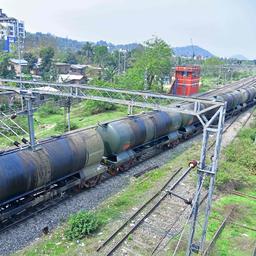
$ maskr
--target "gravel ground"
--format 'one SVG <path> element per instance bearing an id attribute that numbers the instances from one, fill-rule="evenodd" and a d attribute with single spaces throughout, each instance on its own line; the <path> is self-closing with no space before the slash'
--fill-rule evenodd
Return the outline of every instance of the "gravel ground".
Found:
<path id="1" fill-rule="evenodd" d="M 98 206 L 98 205 L 109 197 L 120 191 L 129 184 L 130 177 L 144 169 L 157 165 L 161 166 L 169 161 L 178 154 L 179 154 L 188 148 L 196 141 L 201 140 L 201 135 L 199 135 L 190 140 L 183 143 L 171 150 L 162 153 L 157 156 L 146 161 L 130 169 L 129 171 L 112 178 L 108 179 L 95 187 L 79 194 L 63 202 L 58 205 L 39 214 L 35 217 L 23 222 L 7 231 L 0 234 L 0 255 L 8 255 L 17 251 L 23 248 L 37 240 L 42 236 L 42 229 L 48 225 L 50 231 L 55 228 L 72 213 L 82 210 L 92 209 Z M 248 115 L 248 111 L 238 118 L 237 122 L 230 127 L 232 131 L 225 134 L 223 137 L 224 146 L 229 143 L 231 139 L 235 136 L 244 121 Z M 233 125 L 236 127 L 232 129 Z"/>
<path id="2" fill-rule="evenodd" d="M 156 165 L 156 164 L 160 166 L 171 160 L 174 156 L 182 152 L 190 146 L 196 140 L 201 139 L 200 135 L 179 145 L 173 149 L 162 153 L 157 156 L 146 161 L 132 168 L 128 171 L 115 177 L 108 179 L 96 186 L 96 187 L 83 192 L 71 198 L 66 200 L 58 205 L 39 214 L 35 217 L 23 222 L 15 227 L 0 234 L 0 255 L 8 255 L 17 251 L 32 243 L 42 236 L 42 229 L 48 225 L 50 231 L 55 228 L 72 213 L 82 210 L 92 209 L 96 207 L 107 198 L 115 194 L 128 185 L 131 177 L 142 170 Z"/>

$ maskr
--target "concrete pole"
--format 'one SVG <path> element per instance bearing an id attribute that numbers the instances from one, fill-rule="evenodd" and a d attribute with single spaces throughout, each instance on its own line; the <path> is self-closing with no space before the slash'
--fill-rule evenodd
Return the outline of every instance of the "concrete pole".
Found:
<path id="1" fill-rule="evenodd" d="M 36 143 L 35 140 L 34 123 L 33 113 L 31 97 L 27 97 L 25 98 L 26 100 L 27 105 L 28 119 L 29 136 L 30 138 L 30 144 L 33 151 L 35 150 Z"/>

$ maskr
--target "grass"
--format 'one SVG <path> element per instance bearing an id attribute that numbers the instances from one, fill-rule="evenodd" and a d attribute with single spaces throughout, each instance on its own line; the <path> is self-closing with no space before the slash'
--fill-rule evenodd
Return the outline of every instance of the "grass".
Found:
<path id="1" fill-rule="evenodd" d="M 249 128 L 245 128 L 240 131 L 236 139 L 225 149 L 223 159 L 220 165 L 220 169 L 217 178 L 217 187 L 222 190 L 225 189 L 235 189 L 251 195 L 256 195 L 255 187 L 256 183 L 256 143 L 256 121 L 254 121 Z M 251 228 L 256 228 L 256 222 L 255 216 L 256 210 L 256 201 L 249 198 L 240 197 L 235 195 L 226 195 L 215 202 L 212 216 L 209 225 L 208 239 L 209 241 L 220 224 L 220 222 L 212 217 L 216 217 L 222 221 L 225 210 L 235 205 L 235 211 L 232 217 L 232 221 Z M 224 255 L 241 256 L 252 255 L 252 249 L 256 239 L 256 231 L 249 230 L 232 224 L 228 224 L 223 231 L 214 248 L 212 255 Z"/>
<path id="2" fill-rule="evenodd" d="M 245 128 L 241 130 L 235 140 L 224 150 L 223 159 L 220 165 L 217 177 L 216 185 L 219 190 L 234 189 L 240 190 L 245 189 L 252 186 L 256 184 L 256 143 L 255 145 L 256 137 L 256 121 L 254 121 L 249 128 Z"/>
<path id="3" fill-rule="evenodd" d="M 256 75 L 256 72 L 254 71 L 249 72 L 245 71 L 243 71 L 237 72 L 237 71 L 233 73 L 232 79 L 231 81 L 230 76 L 227 76 L 227 80 L 226 80 L 222 77 L 211 75 L 210 76 L 206 75 L 202 75 L 201 80 L 201 86 L 199 92 L 201 93 L 206 92 L 212 89 L 215 89 L 218 85 L 222 85 L 236 81 L 240 80 L 240 79 Z"/>
<path id="4" fill-rule="evenodd" d="M 256 201 L 248 198 L 245 198 L 227 193 L 231 190 L 238 190 L 249 195 L 256 196 L 255 186 L 256 188 L 256 143 L 256 122 L 255 118 L 248 128 L 243 128 L 238 134 L 231 144 L 222 151 L 222 157 L 217 175 L 215 195 L 218 195 L 218 199 L 213 204 L 213 209 L 211 214 L 207 231 L 207 243 L 209 243 L 230 209 L 234 206 L 236 207 L 232 216 L 232 221 L 239 224 L 252 228 L 256 228 L 256 221 L 255 217 L 256 207 Z M 217 242 L 211 255 L 230 256 L 251 256 L 256 237 L 256 231 L 249 230 L 233 224 L 227 224 Z M 185 236 L 181 243 L 179 253 L 178 255 L 185 255 L 187 243 L 188 229 L 186 229 Z M 170 247 L 173 252 L 179 237 L 170 243 Z M 196 238 L 200 238 L 201 232 L 196 232 Z M 203 216 L 203 212 L 198 219 L 202 220 Z"/>
<path id="5" fill-rule="evenodd" d="M 71 125 L 75 123 L 75 128 L 80 128 L 95 125 L 100 122 L 116 119 L 127 115 L 127 108 L 120 106 L 115 110 L 110 110 L 106 112 L 95 114 L 90 114 L 85 111 L 87 106 L 86 100 L 82 102 L 75 105 L 71 109 Z M 64 122 L 64 108 L 58 108 L 48 114 L 43 113 L 43 110 L 40 110 L 34 113 L 34 119 L 35 133 L 37 138 L 41 139 L 49 137 L 53 135 L 61 134 L 65 131 Z M 14 145 L 4 137 L 0 136 L 0 148 L 5 148 Z M 22 123 L 22 127 L 26 130 L 28 130 L 26 116 L 21 118 Z M 15 136 L 7 136 L 13 140 L 19 139 Z M 44 109 L 44 105 L 42 108 Z M 138 111 L 137 109 L 134 110 Z"/>
<path id="6" fill-rule="evenodd" d="M 255 228 L 256 226 L 255 214 L 256 210 L 256 201 L 254 200 L 233 195 L 227 195 L 218 200 L 214 205 L 213 212 L 211 215 L 207 236 L 208 241 L 212 238 L 219 226 L 224 217 L 226 210 L 232 206 L 236 206 L 231 216 L 232 222 L 244 225 L 250 228 Z M 228 223 L 217 241 L 213 251 L 211 255 L 223 255 L 241 256 L 252 255 L 252 247 L 255 241 L 256 237 L 256 231 L 250 230 L 230 223 Z M 252 192 L 254 191 L 248 191 L 248 194 Z"/>

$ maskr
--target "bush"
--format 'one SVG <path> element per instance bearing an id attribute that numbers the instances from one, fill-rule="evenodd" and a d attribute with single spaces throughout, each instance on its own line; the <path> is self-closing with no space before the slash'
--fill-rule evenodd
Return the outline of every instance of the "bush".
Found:
<path id="1" fill-rule="evenodd" d="M 64 120 L 60 120 L 62 121 L 57 122 L 55 128 L 54 127 L 55 131 L 60 132 L 64 132 L 68 131 L 68 126 L 67 121 L 64 125 Z M 74 130 L 79 128 L 77 124 L 71 121 L 70 126 L 70 130 Z"/>
<path id="2" fill-rule="evenodd" d="M 104 112 L 117 109 L 115 108 L 117 107 L 113 104 L 105 102 L 97 101 L 87 100 L 86 102 L 85 100 L 84 110 L 88 115 L 101 113 Z"/>
<path id="3" fill-rule="evenodd" d="M 58 107 L 54 101 L 50 101 L 46 103 L 40 107 L 38 113 L 39 111 L 39 116 L 42 117 L 47 117 L 48 115 L 55 114 L 60 114 L 61 112 L 61 110 L 59 106 Z"/>
<path id="4" fill-rule="evenodd" d="M 224 161 L 221 162 L 219 171 L 217 175 L 216 185 L 220 189 L 224 189 L 228 188 L 235 189 L 240 189 L 244 187 L 252 185 L 256 172 L 256 157 L 255 159 L 256 151 L 255 141 L 256 133 L 256 123 L 254 123 L 252 128 L 247 128 L 242 130 L 239 134 L 237 138 L 224 150 Z"/>
<path id="5" fill-rule="evenodd" d="M 68 225 L 65 231 L 65 237 L 69 240 L 81 239 L 85 237 L 86 236 L 90 235 L 98 229 L 100 225 L 100 223 L 97 216 L 92 212 L 87 212 L 83 211 L 76 214 L 72 215 L 68 221 Z"/>

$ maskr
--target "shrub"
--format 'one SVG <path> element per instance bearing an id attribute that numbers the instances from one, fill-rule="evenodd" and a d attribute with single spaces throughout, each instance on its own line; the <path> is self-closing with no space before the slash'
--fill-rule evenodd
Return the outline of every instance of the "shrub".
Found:
<path id="1" fill-rule="evenodd" d="M 88 212 L 82 211 L 78 213 L 73 215 L 72 215 L 68 221 L 68 225 L 65 231 L 65 237 L 69 240 L 81 239 L 85 237 L 86 236 L 90 235 L 98 229 L 100 225 L 100 221 L 99 221 L 97 216 L 92 212 Z"/>
<path id="2" fill-rule="evenodd" d="M 239 189 L 252 184 L 256 173 L 256 157 L 255 159 L 256 151 L 255 141 L 256 133 L 256 123 L 253 123 L 252 128 L 247 128 L 243 129 L 239 132 L 238 136 L 224 151 L 224 158 L 221 162 L 219 170 L 217 176 L 216 184 L 219 189 L 224 189 L 228 188 L 235 189 Z"/>
<path id="3" fill-rule="evenodd" d="M 60 120 L 62 121 L 58 121 L 56 124 L 55 129 L 54 127 L 55 131 L 60 132 L 64 132 L 68 131 L 68 126 L 67 122 L 65 123 L 64 124 L 64 120 Z M 79 128 L 77 124 L 71 121 L 70 126 L 70 130 L 74 130 Z"/>
<path id="4" fill-rule="evenodd" d="M 117 107 L 113 104 L 105 102 L 98 101 L 94 101 L 89 100 L 85 101 L 84 110 L 88 115 L 101 113 L 104 112 L 117 109 L 115 108 Z"/>
<path id="5" fill-rule="evenodd" d="M 58 107 L 54 101 L 49 101 L 43 105 L 39 108 L 39 116 L 42 117 L 47 117 L 48 115 L 55 114 L 60 114 L 61 112 L 61 110 L 59 106 Z"/>

